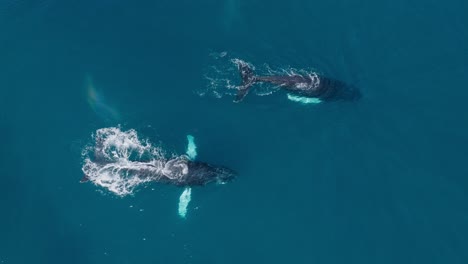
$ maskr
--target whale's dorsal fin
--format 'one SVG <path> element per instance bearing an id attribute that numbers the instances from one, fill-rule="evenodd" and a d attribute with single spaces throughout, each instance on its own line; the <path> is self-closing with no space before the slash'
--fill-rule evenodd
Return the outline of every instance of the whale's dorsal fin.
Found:
<path id="1" fill-rule="evenodd" d="M 186 153 L 190 160 L 195 160 L 195 159 L 197 155 L 196 146 L 194 141 L 194 137 L 191 135 L 187 135 L 188 144 L 187 147 Z"/>

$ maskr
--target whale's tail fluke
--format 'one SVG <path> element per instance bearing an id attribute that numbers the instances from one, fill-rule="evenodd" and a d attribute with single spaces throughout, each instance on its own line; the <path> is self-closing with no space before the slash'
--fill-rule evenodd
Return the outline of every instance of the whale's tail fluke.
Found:
<path id="1" fill-rule="evenodd" d="M 240 86 L 234 102 L 239 102 L 243 100 L 243 99 L 247 94 L 252 85 L 256 82 L 256 76 L 255 76 L 252 68 L 245 62 L 241 60 L 235 60 L 234 63 L 237 64 L 239 72 L 241 76 L 242 81 L 242 85 Z"/>
<path id="2" fill-rule="evenodd" d="M 234 102 L 236 102 L 237 103 L 242 101 L 243 99 L 247 94 L 249 90 L 252 85 L 253 84 L 250 84 L 246 86 L 242 86 L 237 93 L 236 98 L 235 96 Z"/>

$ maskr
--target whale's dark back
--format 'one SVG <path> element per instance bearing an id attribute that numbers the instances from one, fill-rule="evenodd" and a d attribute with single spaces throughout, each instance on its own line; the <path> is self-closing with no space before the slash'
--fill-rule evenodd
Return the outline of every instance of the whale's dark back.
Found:
<path id="1" fill-rule="evenodd" d="M 294 76 L 287 75 L 283 76 L 279 75 L 267 76 L 256 76 L 253 70 L 248 63 L 241 61 L 236 61 L 242 82 L 242 85 L 240 86 L 234 102 L 240 102 L 247 94 L 249 90 L 255 83 L 259 82 L 270 83 L 278 86 L 295 94 L 302 96 L 314 98 L 318 98 L 323 101 L 353 101 L 361 98 L 361 91 L 356 87 L 337 80 L 316 74 L 314 78 L 309 76 L 293 75 Z M 318 87 L 313 85 L 318 83 Z"/>
<path id="2" fill-rule="evenodd" d="M 225 183 L 230 181 L 234 179 L 236 172 L 230 169 L 225 167 L 212 165 L 204 162 L 189 161 L 187 164 L 188 166 L 188 173 L 183 178 L 178 181 L 177 185 L 182 186 L 200 186 L 205 185 L 212 182 Z"/>

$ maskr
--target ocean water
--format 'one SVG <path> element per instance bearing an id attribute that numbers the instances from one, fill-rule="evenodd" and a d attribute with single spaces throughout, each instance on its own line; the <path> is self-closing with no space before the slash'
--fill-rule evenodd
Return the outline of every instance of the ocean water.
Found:
<path id="1" fill-rule="evenodd" d="M 208 0 L 204 1 L 44 0 L 0 0 L 0 117 L 2 145 L 0 155 L 0 263 L 374 263 L 468 263 L 468 119 L 466 101 L 468 97 L 467 2 L 463 1 L 312 1 Z M 93 142 L 92 136 L 98 129 L 110 127 L 137 131 L 138 135 L 169 152 L 185 153 L 189 133 L 195 138 L 199 160 L 226 166 L 239 172 L 237 178 L 228 184 L 193 188 L 186 218 L 178 217 L 177 206 L 182 187 L 150 184 L 138 186 L 131 195 L 120 197 L 106 189 L 89 183 L 82 183 L 83 150 Z M 240 103 L 233 103 L 232 86 L 240 82 L 231 59 L 243 59 L 260 70 L 287 71 L 293 69 L 319 72 L 357 86 L 364 96 L 357 102 L 336 102 L 305 105 L 288 100 L 285 93 L 269 87 L 258 87 Z"/>

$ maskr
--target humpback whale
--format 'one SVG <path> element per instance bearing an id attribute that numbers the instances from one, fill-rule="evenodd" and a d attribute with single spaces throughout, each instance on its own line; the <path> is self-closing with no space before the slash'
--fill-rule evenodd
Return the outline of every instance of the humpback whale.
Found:
<path id="1" fill-rule="evenodd" d="M 160 161 L 156 164 L 147 163 L 147 164 L 142 163 L 136 168 L 124 168 L 120 170 L 120 173 L 124 174 L 128 177 L 135 176 L 145 182 L 154 182 L 173 185 L 183 187 L 203 186 L 210 183 L 215 183 L 224 184 L 232 180 L 236 174 L 233 170 L 222 166 L 218 166 L 198 161 L 193 161 L 186 155 L 182 155 L 165 161 Z M 80 181 L 82 183 L 90 181 L 90 177 L 85 173 Z M 110 164 L 101 163 L 103 167 Z"/>
<path id="2" fill-rule="evenodd" d="M 296 74 L 284 75 L 275 75 L 263 76 L 255 75 L 253 69 L 248 63 L 238 59 L 233 61 L 237 66 L 241 77 L 242 83 L 235 98 L 234 102 L 241 102 L 246 95 L 251 87 L 257 83 L 269 83 L 277 86 L 289 92 L 288 98 L 294 101 L 305 102 L 313 102 L 317 103 L 323 101 L 335 101 L 342 100 L 351 101 L 359 99 L 361 95 L 360 91 L 356 88 L 340 81 L 323 76 L 316 73 L 312 73 L 305 75 Z"/>
<path id="3" fill-rule="evenodd" d="M 177 156 L 170 159 L 160 159 L 151 161 L 134 161 L 136 166 L 131 166 L 120 168 L 119 173 L 129 178 L 134 176 L 146 182 L 156 182 L 166 184 L 170 184 L 183 187 L 203 186 L 210 183 L 215 183 L 224 184 L 234 179 L 236 172 L 226 167 L 214 165 L 207 163 L 195 160 L 197 154 L 193 136 L 189 135 L 187 136 L 189 143 L 186 155 Z M 103 156 L 103 143 L 97 139 L 94 151 L 94 158 L 93 162 L 103 168 L 108 167 L 114 161 L 110 161 Z M 82 183 L 91 180 L 91 177 L 85 173 L 80 181 Z"/>
<path id="4" fill-rule="evenodd" d="M 94 136 L 95 140 L 94 144 L 87 147 L 83 152 L 85 158 L 82 170 L 84 175 L 80 182 L 91 182 L 96 185 L 103 187 L 120 196 L 132 194 L 134 188 L 139 185 L 153 182 L 173 185 L 185 188 L 179 200 L 179 215 L 185 219 L 188 204 L 191 199 L 191 187 L 202 186 L 212 183 L 225 184 L 235 178 L 236 172 L 226 167 L 211 164 L 196 160 L 197 153 L 193 135 L 187 135 L 188 144 L 186 153 L 182 155 L 175 155 L 167 159 L 160 148 L 152 146 L 150 142 L 139 139 L 135 130 L 123 131 L 118 128 L 104 128 L 98 130 Z"/>

